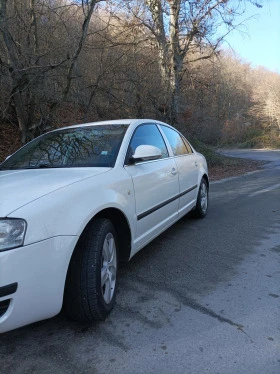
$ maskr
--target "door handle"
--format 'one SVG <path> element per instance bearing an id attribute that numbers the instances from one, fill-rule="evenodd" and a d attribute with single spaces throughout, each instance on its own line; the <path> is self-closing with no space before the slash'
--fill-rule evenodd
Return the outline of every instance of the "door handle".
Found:
<path id="1" fill-rule="evenodd" d="M 171 173 L 172 175 L 176 175 L 177 173 L 177 172 L 176 168 L 172 168 Z"/>
<path id="2" fill-rule="evenodd" d="M 198 163 L 199 162 L 195 161 L 195 166 L 198 167 Z"/>

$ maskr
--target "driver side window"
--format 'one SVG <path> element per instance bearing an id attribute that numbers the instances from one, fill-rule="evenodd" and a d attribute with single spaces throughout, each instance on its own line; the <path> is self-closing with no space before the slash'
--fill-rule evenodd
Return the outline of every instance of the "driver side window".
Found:
<path id="1" fill-rule="evenodd" d="M 143 124 L 138 127 L 135 131 L 133 135 L 128 149 L 128 153 L 126 159 L 127 163 L 130 158 L 135 152 L 136 148 L 141 145 L 152 145 L 160 149 L 162 154 L 162 158 L 166 158 L 169 157 L 168 151 L 166 145 L 160 132 L 156 125 L 152 124 Z"/>

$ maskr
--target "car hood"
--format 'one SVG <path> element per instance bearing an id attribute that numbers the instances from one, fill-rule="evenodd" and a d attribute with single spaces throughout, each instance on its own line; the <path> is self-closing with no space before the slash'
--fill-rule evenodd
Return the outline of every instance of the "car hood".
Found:
<path id="1" fill-rule="evenodd" d="M 21 207 L 39 198 L 52 192 L 80 181 L 109 171 L 112 168 L 83 168 L 37 169 L 14 170 L 0 171 L 0 217 L 5 217 Z"/>

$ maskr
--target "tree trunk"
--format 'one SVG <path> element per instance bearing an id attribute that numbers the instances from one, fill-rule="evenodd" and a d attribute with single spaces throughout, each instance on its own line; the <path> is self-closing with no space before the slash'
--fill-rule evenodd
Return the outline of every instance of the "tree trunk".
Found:
<path id="1" fill-rule="evenodd" d="M 169 0 L 170 8 L 170 20 L 169 24 L 170 46 L 170 90 L 171 94 L 170 113 L 170 121 L 172 125 L 176 125 L 178 121 L 180 95 L 181 81 L 181 73 L 183 65 L 183 55 L 180 47 L 179 34 L 179 16 L 180 10 L 181 0 Z"/>
<path id="2" fill-rule="evenodd" d="M 151 13 L 153 20 L 155 26 L 154 35 L 156 39 L 159 57 L 159 65 L 161 76 L 162 82 L 164 86 L 169 84 L 169 76 L 168 72 L 169 68 L 168 46 L 167 41 L 164 25 L 164 20 L 162 4 L 161 0 L 146 0 L 146 3 Z"/>
<path id="3" fill-rule="evenodd" d="M 163 12 L 161 0 L 145 0 L 148 6 L 152 16 L 155 26 L 154 34 L 156 38 L 159 56 L 159 64 L 163 89 L 166 91 L 166 101 L 165 106 L 167 103 L 168 109 L 166 115 L 167 119 L 171 124 L 176 125 L 178 121 L 180 95 L 181 81 L 181 75 L 183 64 L 184 55 L 181 50 L 179 39 L 179 17 L 181 0 L 170 0 L 169 3 L 170 8 L 169 23 L 169 37 L 165 34 Z"/>

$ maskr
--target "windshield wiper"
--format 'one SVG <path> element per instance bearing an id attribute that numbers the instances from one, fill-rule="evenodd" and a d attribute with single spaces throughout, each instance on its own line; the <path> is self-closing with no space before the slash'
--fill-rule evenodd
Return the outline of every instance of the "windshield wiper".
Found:
<path id="1" fill-rule="evenodd" d="M 5 166 L 0 167 L 0 170 L 30 170 L 44 168 L 61 168 L 61 166 L 55 166 L 48 164 L 38 164 L 40 165 L 32 166 L 9 166 L 5 167 Z"/>

